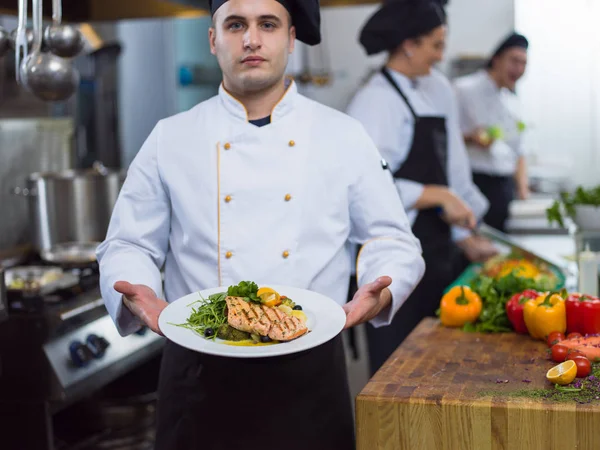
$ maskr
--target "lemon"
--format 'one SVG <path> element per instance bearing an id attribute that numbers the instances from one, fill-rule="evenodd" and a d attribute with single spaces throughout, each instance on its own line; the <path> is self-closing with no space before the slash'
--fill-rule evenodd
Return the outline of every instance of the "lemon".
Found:
<path id="1" fill-rule="evenodd" d="M 305 313 L 303 311 L 299 310 L 292 310 L 292 311 L 291 315 L 296 317 L 302 321 L 304 323 L 308 322 L 307 321 L 307 317 Z"/>
<path id="2" fill-rule="evenodd" d="M 288 315 L 293 315 L 293 309 L 286 305 L 279 305 L 278 308 L 282 311 Z"/>
<path id="3" fill-rule="evenodd" d="M 553 383 L 561 385 L 565 385 L 569 384 L 576 378 L 577 372 L 577 367 L 575 361 L 571 360 L 568 360 L 552 368 L 548 371 L 546 376 L 549 381 Z"/>
<path id="4" fill-rule="evenodd" d="M 266 306 L 276 306 L 281 303 L 280 294 L 275 291 L 274 289 L 266 287 L 262 287 L 257 291 L 257 295 L 261 300 L 262 303 Z"/>

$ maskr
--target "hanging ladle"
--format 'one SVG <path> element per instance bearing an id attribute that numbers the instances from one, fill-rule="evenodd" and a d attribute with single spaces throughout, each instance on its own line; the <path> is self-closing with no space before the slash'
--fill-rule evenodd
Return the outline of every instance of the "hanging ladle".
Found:
<path id="1" fill-rule="evenodd" d="M 62 4 L 61 0 L 52 0 L 53 4 L 53 23 L 46 28 L 44 35 L 45 42 L 48 47 L 49 51 L 58 56 L 69 58 L 77 56 L 83 50 L 84 44 L 83 36 L 77 27 L 69 25 L 65 25 L 61 24 L 62 20 Z"/>
<path id="2" fill-rule="evenodd" d="M 76 91 L 80 79 L 79 74 L 70 62 L 51 53 L 42 53 L 42 0 L 33 0 L 33 18 L 34 40 L 33 50 L 21 66 L 21 76 L 24 83 L 35 96 L 45 101 L 63 101 L 67 99 Z"/>

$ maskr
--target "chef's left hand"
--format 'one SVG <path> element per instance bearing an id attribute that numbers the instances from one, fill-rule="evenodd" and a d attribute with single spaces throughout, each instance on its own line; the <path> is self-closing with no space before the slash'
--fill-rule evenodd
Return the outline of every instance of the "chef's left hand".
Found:
<path id="1" fill-rule="evenodd" d="M 347 315 L 346 324 L 344 329 L 347 329 L 370 320 L 377 316 L 380 312 L 390 304 L 392 297 L 390 290 L 387 288 L 392 284 L 392 279 L 387 276 L 382 276 L 375 281 L 363 286 L 357 291 L 352 300 L 344 305 L 343 308 Z"/>
<path id="2" fill-rule="evenodd" d="M 488 259 L 498 254 L 498 250 L 490 240 L 479 236 L 471 236 L 457 243 L 462 250 L 469 261 L 474 262 L 484 262 Z"/>

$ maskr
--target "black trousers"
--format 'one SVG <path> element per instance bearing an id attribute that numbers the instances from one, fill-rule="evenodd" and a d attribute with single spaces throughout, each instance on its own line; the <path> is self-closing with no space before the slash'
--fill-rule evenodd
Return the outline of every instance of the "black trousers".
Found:
<path id="1" fill-rule="evenodd" d="M 487 175 L 488 174 L 473 173 L 473 180 L 474 182 L 488 200 L 491 205 L 484 219 L 485 223 L 494 228 L 504 232 L 506 228 L 506 221 L 509 215 L 509 207 L 510 203 L 515 197 L 515 184 L 512 177 Z"/>
<path id="2" fill-rule="evenodd" d="M 248 359 L 218 357 L 194 352 L 170 342 L 166 344 L 160 373 L 157 423 L 156 450 L 267 450 L 274 449 L 299 450 L 353 450 L 355 446 L 354 428 L 351 402 L 347 380 L 344 352 L 341 334 L 332 340 L 311 350 L 281 357 Z"/>

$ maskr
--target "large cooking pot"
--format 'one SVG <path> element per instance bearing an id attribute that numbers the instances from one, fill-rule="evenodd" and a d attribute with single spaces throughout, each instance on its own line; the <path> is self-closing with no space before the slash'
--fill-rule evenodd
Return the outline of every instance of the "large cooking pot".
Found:
<path id="1" fill-rule="evenodd" d="M 125 172 L 106 169 L 102 164 L 95 164 L 92 169 L 57 172 L 39 172 L 31 174 L 27 179 L 27 188 L 15 188 L 14 193 L 29 198 L 30 222 L 33 244 L 39 252 L 50 250 L 58 244 L 69 242 L 96 242 L 104 240 L 113 208 L 125 178 Z"/>

